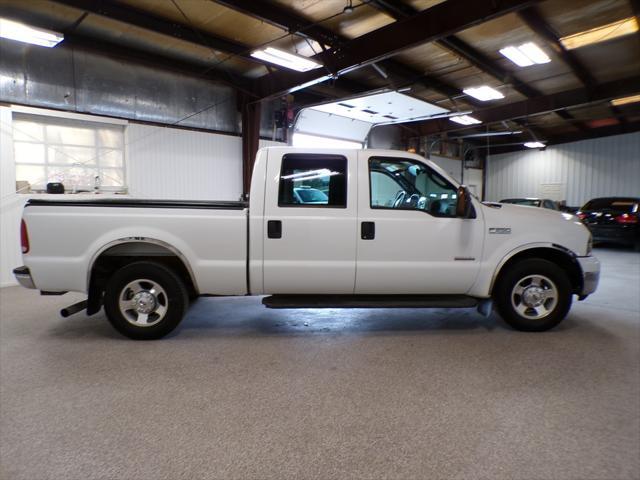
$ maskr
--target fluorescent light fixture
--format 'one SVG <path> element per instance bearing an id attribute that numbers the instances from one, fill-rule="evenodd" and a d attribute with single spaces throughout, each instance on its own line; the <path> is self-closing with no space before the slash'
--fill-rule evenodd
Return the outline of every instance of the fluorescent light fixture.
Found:
<path id="1" fill-rule="evenodd" d="M 536 64 L 540 64 L 549 63 L 551 60 L 547 54 L 537 45 L 532 42 L 528 42 L 518 47 L 521 52 L 523 53 Z"/>
<path id="2" fill-rule="evenodd" d="M 449 117 L 449 120 L 464 125 L 470 125 L 483 123 L 481 121 L 471 116 L 467 115 L 458 115 L 460 116 L 455 116 Z"/>
<path id="3" fill-rule="evenodd" d="M 524 145 L 525 147 L 534 149 L 535 148 L 544 148 L 546 145 L 544 143 L 537 141 L 533 141 L 535 142 L 528 142 L 524 143 Z"/>
<path id="4" fill-rule="evenodd" d="M 638 31 L 638 23 L 634 17 L 629 17 L 618 21 L 561 38 L 560 41 L 565 48 L 570 50 L 584 46 L 609 40 L 622 36 L 634 33 Z"/>
<path id="5" fill-rule="evenodd" d="M 549 63 L 551 60 L 542 49 L 532 42 L 528 42 L 517 47 L 511 45 L 500 50 L 500 53 L 517 65 L 521 67 L 532 66 L 530 65 Z"/>
<path id="6" fill-rule="evenodd" d="M 614 99 L 609 102 L 614 106 L 619 106 L 628 104 L 633 103 L 640 102 L 640 94 L 639 94 L 631 96 Z"/>
<path id="7" fill-rule="evenodd" d="M 500 92 L 486 85 L 484 86 L 464 89 L 463 91 L 464 93 L 482 101 L 487 101 L 491 100 L 504 98 L 504 95 Z"/>
<path id="8" fill-rule="evenodd" d="M 257 50 L 251 53 L 252 57 L 259 59 L 301 72 L 304 72 L 318 68 L 322 65 L 303 56 L 295 55 L 272 47 L 268 47 L 262 50 Z"/>
<path id="9" fill-rule="evenodd" d="M 60 33 L 44 29 L 32 27 L 24 24 L 3 18 L 0 18 L 0 37 L 31 44 L 47 47 L 53 47 L 59 43 L 64 39 L 64 35 Z"/>
<path id="10" fill-rule="evenodd" d="M 531 66 L 535 63 L 518 48 L 519 47 L 509 46 L 498 51 L 507 58 L 517 65 L 521 67 Z"/>

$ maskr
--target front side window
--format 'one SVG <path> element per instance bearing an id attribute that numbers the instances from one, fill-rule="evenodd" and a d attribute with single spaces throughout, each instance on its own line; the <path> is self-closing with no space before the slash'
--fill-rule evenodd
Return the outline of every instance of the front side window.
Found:
<path id="1" fill-rule="evenodd" d="M 370 189 L 370 204 L 373 209 L 389 209 L 420 210 L 439 217 L 456 217 L 457 188 L 440 175 L 423 164 L 413 160 L 384 157 L 371 157 L 369 161 Z"/>
<path id="2" fill-rule="evenodd" d="M 323 207 L 346 208 L 347 178 L 347 158 L 337 155 L 307 154 L 288 154 L 283 157 L 279 185 L 279 197 L 278 205 L 282 207 Z"/>

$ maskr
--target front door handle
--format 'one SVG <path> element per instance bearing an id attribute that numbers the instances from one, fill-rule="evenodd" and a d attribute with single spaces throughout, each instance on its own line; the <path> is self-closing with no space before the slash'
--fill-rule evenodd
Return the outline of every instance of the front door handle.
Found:
<path id="1" fill-rule="evenodd" d="M 267 223 L 267 230 L 268 238 L 274 239 L 278 239 L 282 238 L 282 222 L 278 220 L 269 220 Z"/>
<path id="2" fill-rule="evenodd" d="M 362 222 L 361 225 L 361 238 L 364 240 L 373 240 L 375 237 L 375 223 L 373 222 Z"/>

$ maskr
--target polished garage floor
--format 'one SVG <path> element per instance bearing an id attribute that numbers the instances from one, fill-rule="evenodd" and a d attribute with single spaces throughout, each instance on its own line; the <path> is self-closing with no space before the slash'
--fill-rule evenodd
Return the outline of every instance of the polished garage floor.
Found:
<path id="1" fill-rule="evenodd" d="M 225 479 L 344 478 L 443 479 L 639 479 L 640 471 L 640 255 L 622 249 L 596 251 L 603 262 L 603 279 L 600 291 L 575 307 L 560 328 L 540 335 L 514 332 L 493 316 L 486 320 L 471 310 L 387 310 L 269 311 L 256 298 L 201 299 L 194 305 L 178 334 L 158 342 L 134 342 L 117 336 L 100 313 L 90 319 L 81 314 L 63 320 L 56 312 L 80 296 L 40 297 L 35 292 L 17 288 L 1 289 L 0 353 L 1 479 Z"/>

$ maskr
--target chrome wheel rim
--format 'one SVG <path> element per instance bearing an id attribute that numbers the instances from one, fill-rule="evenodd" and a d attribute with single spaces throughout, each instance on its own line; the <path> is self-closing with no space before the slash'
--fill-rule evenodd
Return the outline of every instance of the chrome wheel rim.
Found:
<path id="1" fill-rule="evenodd" d="M 168 298 L 166 292 L 157 282 L 147 279 L 137 279 L 127 284 L 121 291 L 118 304 L 121 313 L 126 320 L 131 324 L 140 327 L 147 327 L 152 326 L 162 321 L 166 315 L 168 308 Z"/>
<path id="2" fill-rule="evenodd" d="M 554 282 L 547 277 L 539 274 L 527 276 L 518 281 L 513 288 L 511 294 L 511 302 L 513 307 L 518 314 L 524 318 L 535 320 L 543 319 L 552 313 L 558 302 L 559 295 L 558 290 Z"/>

